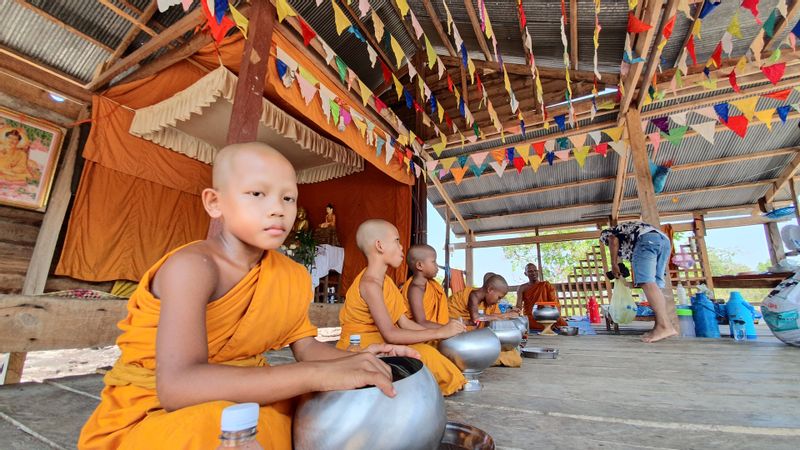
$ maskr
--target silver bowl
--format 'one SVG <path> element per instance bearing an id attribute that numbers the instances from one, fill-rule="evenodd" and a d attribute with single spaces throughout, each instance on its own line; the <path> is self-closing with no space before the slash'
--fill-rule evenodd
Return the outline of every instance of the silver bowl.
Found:
<path id="1" fill-rule="evenodd" d="M 468 384 L 464 387 L 464 391 L 476 391 L 482 389 L 477 377 L 498 358 L 501 350 L 500 340 L 492 330 L 484 328 L 463 333 L 441 341 L 438 345 L 439 351 L 459 368 L 468 380 Z"/>
<path id="2" fill-rule="evenodd" d="M 512 319 L 511 320 L 516 324 L 520 331 L 523 335 L 524 337 L 524 334 L 529 332 L 528 321 L 527 317 L 523 315 Z"/>
<path id="3" fill-rule="evenodd" d="M 513 320 L 496 320 L 491 322 L 490 323 L 489 328 L 497 335 L 500 341 L 502 350 L 510 350 L 519 346 L 522 339 L 522 332 L 518 326 L 518 322 Z"/>
<path id="4" fill-rule="evenodd" d="M 579 328 L 575 326 L 563 326 L 559 328 L 559 333 L 566 336 L 575 336 L 579 334 Z"/>
<path id="5" fill-rule="evenodd" d="M 440 445 L 438 450 L 495 450 L 495 445 L 492 437 L 485 432 L 477 428 L 472 426 L 454 422 L 448 422 Z"/>
<path id="6" fill-rule="evenodd" d="M 447 421 L 443 397 L 437 383 L 428 369 L 418 360 L 411 358 L 387 357 L 382 359 L 392 367 L 396 397 L 390 398 L 374 387 L 343 391 L 322 392 L 303 396 L 296 410 L 293 423 L 293 442 L 295 450 L 313 450 L 363 448 L 368 449 L 436 449 L 441 441 Z"/>
<path id="7" fill-rule="evenodd" d="M 533 316 L 536 321 L 553 321 L 557 320 L 560 316 L 560 312 L 557 307 L 551 306 L 538 306 L 533 309 Z"/>

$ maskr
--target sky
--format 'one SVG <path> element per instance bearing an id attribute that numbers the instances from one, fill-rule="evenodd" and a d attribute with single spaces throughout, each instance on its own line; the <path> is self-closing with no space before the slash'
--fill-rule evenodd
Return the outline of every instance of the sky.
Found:
<path id="1" fill-rule="evenodd" d="M 769 256 L 764 229 L 762 225 L 725 229 L 712 229 L 707 231 L 706 241 L 708 248 L 717 248 L 729 250 L 734 253 L 734 260 L 749 267 L 754 271 L 760 262 L 769 260 Z M 510 261 L 506 260 L 503 254 L 502 247 L 484 248 L 474 250 L 474 261 L 476 274 L 482 274 L 490 271 L 503 275 L 512 285 L 524 282 L 526 277 L 521 273 L 515 273 L 512 269 Z M 443 219 L 429 201 L 427 215 L 428 235 L 428 243 L 438 251 L 438 264 L 444 265 L 445 224 Z M 465 250 L 456 250 L 451 255 L 451 267 L 463 269 L 465 265 Z M 451 244 L 465 241 L 451 233 Z M 795 223 L 793 220 L 779 223 L 780 227 Z M 506 237 L 502 235 L 490 237 L 496 239 Z"/>

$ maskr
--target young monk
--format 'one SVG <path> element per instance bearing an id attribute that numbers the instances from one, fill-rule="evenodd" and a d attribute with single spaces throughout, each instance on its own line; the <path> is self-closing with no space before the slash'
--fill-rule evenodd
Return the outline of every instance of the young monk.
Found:
<path id="1" fill-rule="evenodd" d="M 519 315 L 515 312 L 500 313 L 498 303 L 508 292 L 509 287 L 506 281 L 502 276 L 489 272 L 484 278 L 484 282 L 481 288 L 468 288 L 452 295 L 449 300 L 449 310 L 451 318 L 459 318 L 470 324 L 470 328 L 476 328 L 483 325 L 479 320 L 479 310 L 484 310 L 484 319 L 488 321 L 510 319 Z M 512 350 L 502 351 L 494 365 L 499 365 L 509 367 L 521 367 L 521 356 L 514 348 Z"/>
<path id="2" fill-rule="evenodd" d="M 466 330 L 463 324 L 453 321 L 435 329 L 428 329 L 407 317 L 402 294 L 386 273 L 389 266 L 397 268 L 403 261 L 403 253 L 397 229 L 391 224 L 383 220 L 367 220 L 359 226 L 356 235 L 357 245 L 367 258 L 368 265 L 355 279 L 346 294 L 345 302 L 340 314 L 342 329 L 337 347 L 344 350 L 349 344 L 350 334 L 360 335 L 362 345 L 376 343 L 408 344 L 420 354 L 422 360 L 435 377 L 443 394 L 450 395 L 461 389 L 466 381 L 459 369 L 436 349 L 425 342 L 448 338 Z"/>
<path id="3" fill-rule="evenodd" d="M 404 303 L 407 310 L 406 316 L 420 325 L 430 329 L 439 328 L 450 321 L 449 316 L 447 298 L 441 285 L 434 278 L 438 272 L 438 266 L 436 262 L 436 252 L 434 248 L 428 245 L 414 245 L 408 250 L 407 263 L 413 274 L 404 284 L 401 289 L 404 299 Z"/>
<path id="4" fill-rule="evenodd" d="M 277 151 L 261 143 L 231 145 L 218 152 L 213 169 L 213 187 L 202 191 L 203 204 L 210 217 L 221 220 L 221 232 L 205 240 L 189 244 L 167 254 L 146 272 L 128 304 L 128 316 L 118 324 L 124 333 L 117 340 L 122 355 L 105 378 L 102 400 L 83 428 L 77 445 L 81 449 L 149 449 L 214 448 L 218 444 L 221 410 L 235 402 L 259 402 L 261 406 L 257 439 L 265 449 L 291 449 L 292 398 L 307 392 L 357 388 L 373 384 L 390 396 L 394 395 L 389 367 L 375 356 L 380 353 L 419 357 L 415 350 L 388 345 L 373 345 L 360 354 L 346 353 L 315 340 L 316 329 L 308 320 L 307 309 L 312 297 L 309 273 L 301 266 L 275 251 L 290 232 L 296 213 L 297 186 L 295 173 L 290 163 Z M 268 367 L 262 353 L 289 345 L 299 363 Z"/>

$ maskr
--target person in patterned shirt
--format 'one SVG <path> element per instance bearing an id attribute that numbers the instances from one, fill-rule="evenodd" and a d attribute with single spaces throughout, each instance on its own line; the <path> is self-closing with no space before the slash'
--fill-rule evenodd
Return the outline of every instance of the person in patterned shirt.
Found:
<path id="1" fill-rule="evenodd" d="M 616 279 L 624 280 L 619 267 L 619 258 L 631 261 L 635 285 L 642 288 L 655 314 L 655 327 L 641 338 L 646 343 L 656 342 L 679 334 L 672 325 L 666 311 L 666 301 L 661 289 L 665 287 L 665 273 L 671 250 L 671 243 L 669 238 L 656 227 L 640 221 L 622 223 L 601 232 L 600 241 L 610 247 L 612 272 Z"/>

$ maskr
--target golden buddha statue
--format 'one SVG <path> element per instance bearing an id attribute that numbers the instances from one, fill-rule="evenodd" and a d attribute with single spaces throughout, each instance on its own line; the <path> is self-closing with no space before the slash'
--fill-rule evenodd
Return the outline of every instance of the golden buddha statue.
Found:
<path id="1" fill-rule="evenodd" d="M 339 246 L 338 237 L 336 233 L 336 217 L 332 203 L 326 206 L 326 211 L 325 222 L 318 226 L 314 233 L 314 239 L 319 244 L 327 244 L 335 246 Z"/>

